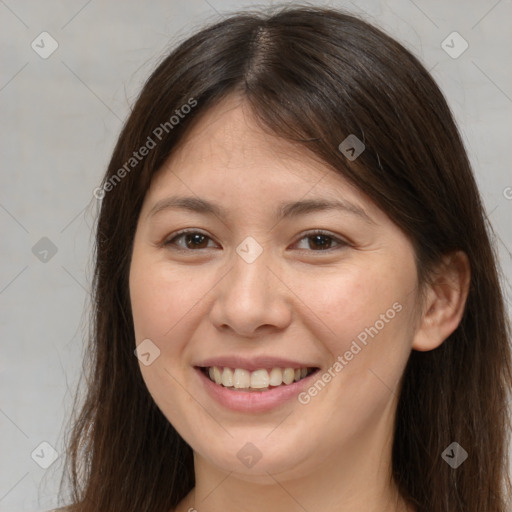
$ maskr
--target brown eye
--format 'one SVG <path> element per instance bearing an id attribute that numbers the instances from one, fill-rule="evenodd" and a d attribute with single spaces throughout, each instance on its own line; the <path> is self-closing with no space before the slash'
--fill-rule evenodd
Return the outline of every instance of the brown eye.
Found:
<path id="1" fill-rule="evenodd" d="M 348 245 L 348 243 L 328 233 L 321 231 L 317 231 L 308 234 L 299 240 L 299 244 L 303 239 L 308 241 L 306 250 L 314 251 L 315 252 L 326 251 L 346 246 Z M 333 243 L 337 246 L 332 247 Z"/>
<path id="2" fill-rule="evenodd" d="M 171 239 L 165 242 L 164 246 L 175 246 L 179 249 L 187 250 L 204 249 L 208 248 L 208 241 L 211 240 L 208 236 L 200 232 L 196 231 L 182 231 L 175 236 Z"/>
<path id="3" fill-rule="evenodd" d="M 307 237 L 310 241 L 310 243 L 309 247 L 313 249 L 313 248 L 317 248 L 321 250 L 324 250 L 329 249 L 333 241 L 332 237 L 330 237 L 326 235 L 314 235 Z"/>

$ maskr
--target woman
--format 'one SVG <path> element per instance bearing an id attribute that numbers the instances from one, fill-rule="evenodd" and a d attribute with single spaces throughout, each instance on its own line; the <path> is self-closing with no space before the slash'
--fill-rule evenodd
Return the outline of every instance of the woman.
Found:
<path id="1" fill-rule="evenodd" d="M 415 57 L 383 32 L 352 16 L 327 8 L 293 7 L 269 14 L 236 14 L 193 35 L 162 61 L 145 85 L 120 136 L 101 188 L 94 193 L 103 200 L 97 230 L 94 327 L 91 338 L 91 369 L 88 392 L 70 439 L 69 466 L 73 496 L 69 511 L 176 511 L 263 510 L 504 512 L 511 483 L 507 475 L 508 393 L 512 384 L 511 358 L 503 298 L 481 202 L 466 153 L 446 102 L 431 77 Z"/>

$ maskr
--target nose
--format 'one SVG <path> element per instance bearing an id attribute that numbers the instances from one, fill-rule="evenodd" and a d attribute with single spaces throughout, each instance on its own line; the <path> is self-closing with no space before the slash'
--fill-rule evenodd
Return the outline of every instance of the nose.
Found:
<path id="1" fill-rule="evenodd" d="M 210 313 L 211 320 L 218 329 L 224 331 L 230 331 L 244 337 L 254 338 L 287 328 L 291 320 L 291 307 L 290 292 L 280 276 L 279 268 L 265 250 L 255 261 L 248 263 L 234 251 L 231 268 L 216 288 L 216 297 Z"/>

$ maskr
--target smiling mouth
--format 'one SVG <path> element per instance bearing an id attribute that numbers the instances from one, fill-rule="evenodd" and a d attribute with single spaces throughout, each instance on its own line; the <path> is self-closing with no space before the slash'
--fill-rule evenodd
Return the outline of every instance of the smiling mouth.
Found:
<path id="1" fill-rule="evenodd" d="M 197 368 L 213 382 L 218 385 L 235 391 L 256 392 L 267 391 L 274 388 L 287 386 L 299 381 L 307 377 L 318 370 L 318 368 L 282 368 L 260 369 L 253 371 L 249 371 L 244 369 L 213 366 L 214 367 L 199 367 Z"/>

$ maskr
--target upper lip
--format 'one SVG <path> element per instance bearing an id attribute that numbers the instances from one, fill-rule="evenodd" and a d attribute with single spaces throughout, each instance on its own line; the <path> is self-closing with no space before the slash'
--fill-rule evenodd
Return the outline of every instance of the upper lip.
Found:
<path id="1" fill-rule="evenodd" d="M 194 365 L 198 367 L 214 367 L 212 366 L 244 369 L 250 371 L 254 371 L 259 369 L 274 368 L 317 368 L 318 366 L 314 364 L 294 361 L 288 359 L 262 355 L 251 358 L 250 359 L 238 356 L 219 356 L 206 359 Z"/>

